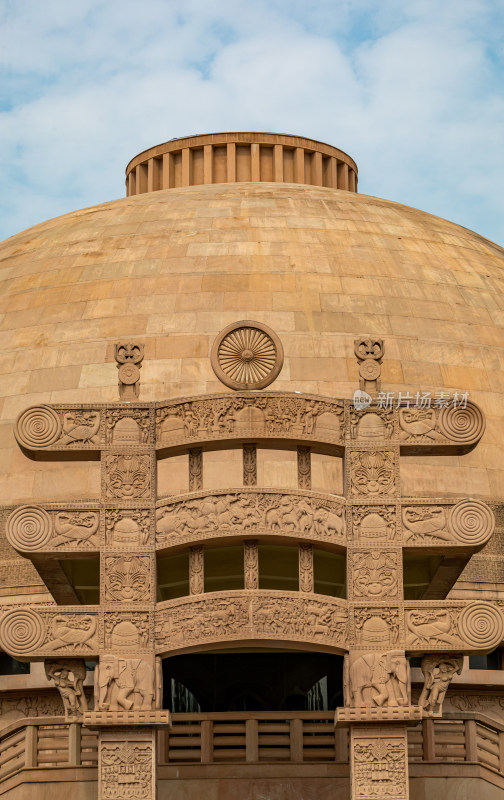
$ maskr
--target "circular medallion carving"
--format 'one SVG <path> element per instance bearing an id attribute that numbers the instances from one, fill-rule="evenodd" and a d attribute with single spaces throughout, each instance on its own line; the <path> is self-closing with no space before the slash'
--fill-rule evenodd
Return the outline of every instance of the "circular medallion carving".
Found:
<path id="1" fill-rule="evenodd" d="M 475 404 L 468 402 L 466 408 L 449 406 L 443 408 L 440 413 L 438 423 L 439 431 L 449 439 L 454 442 L 464 444 L 477 441 L 483 434 L 485 427 L 485 421 L 482 412 Z"/>
<path id="2" fill-rule="evenodd" d="M 140 376 L 140 372 L 138 367 L 134 364 L 132 362 L 123 364 L 119 368 L 118 373 L 120 381 L 125 384 L 130 385 L 135 383 L 139 380 Z"/>
<path id="3" fill-rule="evenodd" d="M 283 348 L 277 335 L 268 327 L 261 323 L 250 321 L 241 321 L 227 326 L 216 338 L 212 348 L 211 359 L 212 368 L 221 382 L 233 389 L 261 389 L 272 383 L 278 375 L 283 365 Z"/>
<path id="4" fill-rule="evenodd" d="M 448 522 L 448 528 L 456 540 L 464 544 L 473 546 L 484 543 L 491 535 L 494 529 L 495 523 L 495 519 L 492 511 L 485 503 L 473 500 L 468 500 L 457 503 L 450 511 Z"/>
<path id="5" fill-rule="evenodd" d="M 25 551 L 35 551 L 44 547 L 50 539 L 52 530 L 51 517 L 42 507 L 25 505 L 18 508 L 11 513 L 7 521 L 6 532 L 7 538 L 9 542 L 15 549 Z"/>
<path id="6" fill-rule="evenodd" d="M 44 405 L 30 407 L 20 414 L 16 422 L 14 430 L 17 441 L 21 445 L 28 448 L 38 448 L 51 446 L 61 437 L 61 421 L 57 413 L 51 407 Z"/>
<path id="7" fill-rule="evenodd" d="M 28 609 L 18 609 L 7 612 L 0 621 L 0 642 L 2 646 L 6 651 L 15 655 L 27 655 L 33 653 L 42 643 L 46 634 L 45 626 L 42 619 L 35 611 Z"/>
<path id="8" fill-rule="evenodd" d="M 466 645 L 477 650 L 489 649 L 498 645 L 503 638 L 504 630 L 504 622 L 502 614 L 499 608 L 486 603 L 472 603 L 462 610 L 458 622 L 460 636 Z"/>
<path id="9" fill-rule="evenodd" d="M 364 379 L 370 381 L 376 380 L 380 377 L 381 371 L 381 366 L 376 360 L 372 359 L 366 359 L 361 363 L 359 368 L 360 376 Z"/>

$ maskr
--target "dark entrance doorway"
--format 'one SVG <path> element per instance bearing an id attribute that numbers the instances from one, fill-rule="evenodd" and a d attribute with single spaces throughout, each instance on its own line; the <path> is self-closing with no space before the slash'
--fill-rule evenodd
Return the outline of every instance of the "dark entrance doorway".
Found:
<path id="1" fill-rule="evenodd" d="M 279 652 L 228 652 L 181 655 L 163 660 L 164 696 L 163 707 L 176 712 L 276 711 L 327 711 L 343 705 L 342 684 L 343 657 L 321 653 L 283 651 Z"/>

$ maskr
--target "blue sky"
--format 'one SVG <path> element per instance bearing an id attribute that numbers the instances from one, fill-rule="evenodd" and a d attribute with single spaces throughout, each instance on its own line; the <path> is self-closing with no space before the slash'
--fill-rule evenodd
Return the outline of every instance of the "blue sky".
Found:
<path id="1" fill-rule="evenodd" d="M 395 200 L 452 220 L 504 245 L 504 2 L 498 0 L 297 0 L 66 0 L 5 0 L 0 3 L 0 151 L 2 180 L 0 239 L 55 215 L 124 196 L 124 167 L 136 152 L 174 137 L 222 130 L 255 130 L 294 133 L 326 141 L 348 152 L 359 163 L 359 192 Z"/>

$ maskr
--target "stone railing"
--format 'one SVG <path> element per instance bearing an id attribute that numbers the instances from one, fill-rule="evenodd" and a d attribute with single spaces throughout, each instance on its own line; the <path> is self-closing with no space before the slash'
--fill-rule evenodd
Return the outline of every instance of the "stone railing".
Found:
<path id="1" fill-rule="evenodd" d="M 161 765 L 248 763 L 348 763 L 348 729 L 334 729 L 334 712 L 276 712 L 174 713 L 172 728 L 159 730 L 159 761 Z M 416 764 L 436 764 L 436 775 L 443 775 L 454 763 L 462 776 L 465 763 L 486 769 L 486 779 L 504 785 L 504 725 L 482 714 L 451 713 L 442 719 L 426 719 L 408 732 L 410 770 L 414 777 Z M 0 781 L 4 781 L 27 769 L 72 767 L 97 768 L 97 734 L 78 723 L 65 723 L 62 717 L 24 718 L 8 726 L 0 732 Z M 63 779 L 60 769 L 49 773 L 51 782 Z"/>

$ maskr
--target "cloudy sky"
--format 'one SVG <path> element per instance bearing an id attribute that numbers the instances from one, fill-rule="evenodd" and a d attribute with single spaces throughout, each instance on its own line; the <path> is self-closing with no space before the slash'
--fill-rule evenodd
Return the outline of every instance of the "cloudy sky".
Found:
<path id="1" fill-rule="evenodd" d="M 175 137 L 211 131 L 252 130 L 297 133 L 328 142 L 348 152 L 359 163 L 361 192 L 398 201 L 449 218 L 504 245 L 504 2 L 498 0 L 193 0 L 0 0 L 1 96 L 0 105 L 0 157 L 2 161 L 0 239 L 55 215 L 123 196 L 125 163 L 140 150 Z"/>

